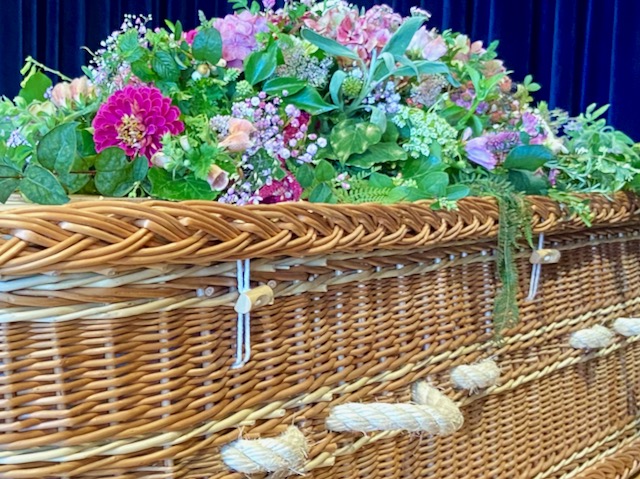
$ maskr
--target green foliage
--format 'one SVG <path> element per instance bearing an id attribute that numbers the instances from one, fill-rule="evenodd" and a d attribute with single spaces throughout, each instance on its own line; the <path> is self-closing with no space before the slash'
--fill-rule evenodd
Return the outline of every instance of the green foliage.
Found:
<path id="1" fill-rule="evenodd" d="M 290 96 L 286 97 L 286 102 L 291 104 L 314 115 L 318 115 L 336 110 L 336 107 L 326 102 L 318 92 L 317 89 L 310 86 L 306 86 L 301 90 Z"/>
<path id="2" fill-rule="evenodd" d="M 634 179 L 640 172 L 640 157 L 634 147 L 634 143 L 628 136 L 606 124 L 606 120 L 600 117 L 606 112 L 608 105 L 597 109 L 595 105 L 590 105 L 584 113 L 569 121 L 565 128 L 568 153 L 561 155 L 554 161 L 548 163 L 549 167 L 559 171 L 558 184 L 559 189 L 577 192 L 596 192 L 603 193 L 619 191 L 629 185 L 634 188 Z"/>
<path id="3" fill-rule="evenodd" d="M 206 181 L 190 176 L 186 176 L 178 178 L 174 178 L 171 173 L 163 169 L 157 168 L 151 168 L 147 174 L 151 184 L 151 194 L 157 197 L 175 201 L 190 200 L 214 200 L 219 194 L 219 192 L 212 191 L 210 186 Z"/>
<path id="4" fill-rule="evenodd" d="M 487 176 L 483 178 L 475 178 L 471 186 L 474 194 L 495 197 L 497 201 L 499 210 L 498 241 L 496 252 L 496 262 L 497 274 L 501 284 L 496 294 L 494 302 L 493 321 L 495 339 L 501 339 L 503 331 L 507 328 L 515 326 L 519 321 L 519 310 L 517 301 L 518 287 L 518 274 L 516 262 L 516 254 L 520 247 L 520 241 L 525 240 L 533 248 L 531 219 L 532 215 L 530 207 L 525 198 L 508 183 L 495 177 Z"/>
<path id="5" fill-rule="evenodd" d="M 368 122 L 364 122 L 355 120 L 344 120 L 336 125 L 332 130 L 329 137 L 330 144 L 338 160 L 345 163 L 352 154 L 362 154 L 373 145 L 379 143 L 382 138 L 382 132 L 379 127 Z"/>
<path id="6" fill-rule="evenodd" d="M 245 60 L 244 65 L 244 72 L 245 78 L 251 85 L 255 85 L 271 77 L 275 72 L 277 65 L 278 48 L 276 43 L 273 43 L 267 50 L 254 52 L 249 55 Z"/>
<path id="7" fill-rule="evenodd" d="M 217 64 L 222 57 L 222 41 L 220 33 L 215 28 L 202 28 L 196 35 L 193 41 L 192 48 L 193 55 L 196 60 L 207 62 L 213 65 Z"/>
<path id="8" fill-rule="evenodd" d="M 95 164 L 96 173 L 95 176 L 95 186 L 99 193 L 106 196 L 120 197 L 126 195 L 147 176 L 148 169 L 148 163 L 147 159 L 143 157 L 139 157 L 132 161 L 129 161 L 122 150 L 118 148 L 112 147 L 104 150 L 96 157 Z"/>
<path id="9" fill-rule="evenodd" d="M 532 171 L 536 171 L 547 163 L 555 158 L 554 154 L 547 148 L 541 145 L 522 145 L 513 149 L 508 155 L 502 166 L 508 169 L 515 169 Z"/>
<path id="10" fill-rule="evenodd" d="M 52 84 L 52 80 L 43 73 L 38 71 L 29 76 L 26 83 L 20 91 L 18 95 L 29 103 L 36 101 L 43 101 L 45 93 Z"/>

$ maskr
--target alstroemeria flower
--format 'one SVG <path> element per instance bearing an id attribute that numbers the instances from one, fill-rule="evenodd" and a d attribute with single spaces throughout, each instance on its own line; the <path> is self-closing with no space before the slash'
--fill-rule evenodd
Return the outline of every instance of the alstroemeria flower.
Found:
<path id="1" fill-rule="evenodd" d="M 252 144 L 250 136 L 256 130 L 253 124 L 247 120 L 243 119 L 233 118 L 229 122 L 228 135 L 219 144 L 219 146 L 227 149 L 228 151 L 233 153 L 242 152 L 249 148 Z"/>
<path id="2" fill-rule="evenodd" d="M 469 160 L 489 170 L 495 169 L 498 161 L 495 155 L 488 150 L 487 145 L 488 137 L 480 136 L 482 137 L 477 137 L 470 140 L 466 143 L 465 148 L 466 153 Z"/>
<path id="3" fill-rule="evenodd" d="M 210 185 L 213 191 L 220 191 L 224 189 L 228 186 L 229 182 L 229 176 L 228 172 L 216 165 L 212 165 L 208 173 L 206 180 Z"/>
<path id="4" fill-rule="evenodd" d="M 428 31 L 425 27 L 421 27 L 416 33 L 409 44 L 408 51 L 421 58 L 430 61 L 436 61 L 438 60 L 447 53 L 447 47 L 443 37 L 434 30 Z"/>

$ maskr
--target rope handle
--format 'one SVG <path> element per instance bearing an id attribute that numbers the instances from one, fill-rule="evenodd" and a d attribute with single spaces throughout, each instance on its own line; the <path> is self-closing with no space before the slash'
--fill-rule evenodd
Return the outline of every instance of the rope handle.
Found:
<path id="1" fill-rule="evenodd" d="M 277 474 L 281 477 L 292 474 L 301 474 L 307 457 L 308 449 L 307 441 L 303 434 L 298 428 L 291 425 L 283 434 L 276 438 L 269 438 L 249 440 L 245 439 L 240 439 L 221 447 L 221 456 L 223 461 L 230 469 L 244 474 L 269 473 Z"/>
<path id="2" fill-rule="evenodd" d="M 456 404 L 445 395 L 425 382 L 419 382 L 414 384 L 412 391 L 415 404 L 359 403 L 348 403 L 336 406 L 332 408 L 326 422 L 327 430 L 338 432 L 367 432 L 400 430 L 442 436 L 450 435 L 462 427 L 464 419 L 460 410 Z"/>

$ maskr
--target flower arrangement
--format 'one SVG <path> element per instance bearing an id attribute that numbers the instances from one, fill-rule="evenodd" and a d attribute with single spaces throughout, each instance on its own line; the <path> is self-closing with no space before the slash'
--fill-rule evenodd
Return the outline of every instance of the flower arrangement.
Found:
<path id="1" fill-rule="evenodd" d="M 576 119 L 533 103 L 531 95 L 540 88 L 530 77 L 517 85 L 496 55 L 497 42 L 486 46 L 454 31 L 439 32 L 428 27 L 429 13 L 415 8 L 404 18 L 385 5 L 362 11 L 346 2 L 287 2 L 283 9 L 274 10 L 274 0 L 264 0 L 262 5 L 235 0 L 233 14 L 212 20 L 200 15 L 200 26 L 186 32 L 180 22 L 166 22 L 166 28 L 148 28 L 151 18 L 126 16 L 121 28 L 104 41 L 84 70 L 85 76 L 72 80 L 28 57 L 20 96 L 0 99 L 0 201 L 4 202 L 16 191 L 31 203 L 64 204 L 71 194 L 97 194 L 107 196 L 147 196 L 170 200 L 204 199 L 239 205 L 303 200 L 332 203 L 380 202 L 385 203 L 431 199 L 435 207 L 455 208 L 455 201 L 465 196 L 490 192 L 489 183 L 523 194 L 546 194 L 567 200 L 569 193 L 594 192 L 608 193 L 640 186 L 640 159 L 635 142 L 600 119 L 607 108 L 590 108 Z M 54 85 L 47 73 L 57 75 L 62 81 Z"/>

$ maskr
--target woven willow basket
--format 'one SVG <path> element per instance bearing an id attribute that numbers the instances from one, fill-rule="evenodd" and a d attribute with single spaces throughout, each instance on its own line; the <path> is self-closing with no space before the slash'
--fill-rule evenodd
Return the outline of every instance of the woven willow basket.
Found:
<path id="1" fill-rule="evenodd" d="M 461 200 L 458 211 L 432 211 L 427 204 L 331 206 L 304 203 L 234 207 L 208 202 L 79 201 L 63 206 L 5 205 L 0 212 L 0 320 L 2 326 L 0 392 L 0 478 L 243 478 L 221 458 L 221 449 L 241 439 L 276 438 L 294 426 L 307 446 L 305 462 L 294 472 L 316 479 L 414 478 L 459 479 L 628 478 L 639 469 L 640 451 L 637 398 L 640 388 L 640 337 L 616 335 L 612 345 L 596 350 L 577 350 L 568 345 L 571 333 L 595 325 L 609 325 L 618 317 L 640 317 L 640 207 L 637 198 L 619 194 L 611 202 L 601 197 L 591 198 L 595 219 L 590 230 L 546 198 L 532 198 L 535 231 L 563 254 L 559 263 L 543 265 L 536 298 L 525 301 L 531 270 L 527 253 L 519 257 L 521 323 L 506 332 L 502 344 L 494 343 L 491 316 L 496 289 L 495 257 L 498 211 L 492 199 Z M 442 438 L 390 429 L 372 433 L 328 431 L 327 419 L 340 404 L 411 404 L 411 387 L 425 380 L 460 406 L 465 424 L 455 433 Z M 274 302 L 251 311 L 251 357 L 247 364 L 234 370 L 237 322 L 236 259 L 251 258 L 251 287 L 266 284 L 273 288 Z M 500 383 L 474 394 L 451 387 L 450 369 L 492 357 L 501 369 Z"/>

